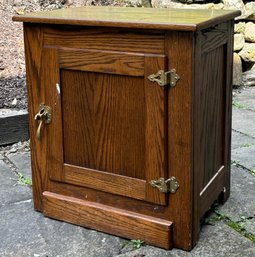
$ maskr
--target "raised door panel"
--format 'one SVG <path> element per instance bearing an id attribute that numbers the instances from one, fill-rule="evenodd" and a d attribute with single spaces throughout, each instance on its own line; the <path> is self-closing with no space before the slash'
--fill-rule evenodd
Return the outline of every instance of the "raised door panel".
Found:
<path id="1" fill-rule="evenodd" d="M 166 156 L 166 90 L 155 83 L 150 82 L 147 78 L 151 73 L 155 73 L 161 69 L 165 69 L 166 57 L 162 55 L 148 56 L 141 54 L 85 50 L 44 48 L 45 60 L 52 60 L 51 64 L 46 66 L 45 70 L 51 69 L 56 76 L 46 86 L 48 104 L 52 107 L 52 122 L 49 127 L 48 132 L 49 147 L 48 152 L 48 168 L 50 179 L 86 187 L 159 204 L 166 205 L 166 196 L 150 185 L 150 180 L 165 177 L 167 163 Z"/>

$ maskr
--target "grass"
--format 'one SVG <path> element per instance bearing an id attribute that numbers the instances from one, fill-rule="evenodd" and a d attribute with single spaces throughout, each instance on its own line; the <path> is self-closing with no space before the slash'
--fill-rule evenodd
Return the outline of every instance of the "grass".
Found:
<path id="1" fill-rule="evenodd" d="M 251 143 L 245 143 L 247 144 L 242 144 L 241 147 L 249 147 L 254 145 Z"/>
<path id="2" fill-rule="evenodd" d="M 234 221 L 226 214 L 220 211 L 216 208 L 213 211 L 215 215 L 207 219 L 205 219 L 204 223 L 207 224 L 213 225 L 212 223 L 216 221 L 222 221 L 227 225 L 243 236 L 247 238 L 253 242 L 254 244 L 255 242 L 255 235 L 246 230 L 245 225 L 246 221 L 250 220 L 255 218 L 255 216 L 245 217 L 247 216 L 241 216 L 239 221 Z"/>
<path id="3" fill-rule="evenodd" d="M 18 172 L 17 171 L 18 179 L 17 184 L 20 185 L 32 186 L 32 180 L 30 178 L 26 178 L 22 173 Z"/>
<path id="4" fill-rule="evenodd" d="M 239 109 L 247 109 L 247 106 L 244 105 L 237 101 L 233 101 L 232 104 L 233 106 Z"/>
<path id="5" fill-rule="evenodd" d="M 132 246 L 133 249 L 138 249 L 142 246 L 144 245 L 144 241 L 140 240 L 135 240 L 133 239 L 129 241 L 124 243 L 122 247 L 124 248 L 128 246 Z"/>

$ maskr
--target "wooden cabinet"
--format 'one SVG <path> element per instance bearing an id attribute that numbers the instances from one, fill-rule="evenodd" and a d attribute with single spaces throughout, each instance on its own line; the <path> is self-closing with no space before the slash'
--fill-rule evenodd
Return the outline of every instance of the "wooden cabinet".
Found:
<path id="1" fill-rule="evenodd" d="M 240 11 L 189 10 L 98 7 L 84 7 L 14 17 L 13 20 L 24 22 L 24 31 L 29 101 L 34 207 L 50 217 L 128 238 L 139 239 L 164 248 L 176 247 L 188 250 L 192 249 L 198 239 L 201 218 L 219 196 L 224 202 L 229 194 L 231 115 L 231 96 L 233 19 Z"/>

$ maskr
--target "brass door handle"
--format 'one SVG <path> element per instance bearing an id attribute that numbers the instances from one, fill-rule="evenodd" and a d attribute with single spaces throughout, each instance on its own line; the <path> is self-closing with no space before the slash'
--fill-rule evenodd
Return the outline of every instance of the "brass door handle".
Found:
<path id="1" fill-rule="evenodd" d="M 49 124 L 51 121 L 51 108 L 48 106 L 42 103 L 43 104 L 40 104 L 38 113 L 35 115 L 34 119 L 38 121 L 39 123 L 37 130 L 36 135 L 39 141 L 41 139 L 41 135 L 42 127 L 43 124 Z"/>

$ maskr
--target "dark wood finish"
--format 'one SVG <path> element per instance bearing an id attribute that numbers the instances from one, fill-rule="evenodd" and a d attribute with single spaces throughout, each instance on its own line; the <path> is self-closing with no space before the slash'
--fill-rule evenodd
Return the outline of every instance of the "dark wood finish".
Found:
<path id="1" fill-rule="evenodd" d="M 225 181 L 224 185 L 223 196 L 220 200 L 224 203 L 228 198 L 230 194 L 230 187 L 231 155 L 231 140 L 232 112 L 232 81 L 233 61 L 232 56 L 233 58 L 233 46 L 234 42 L 233 35 L 234 25 L 234 21 L 232 21 L 228 23 L 228 42 L 225 46 L 226 73 L 225 78 L 226 87 L 225 94 L 225 106 L 223 107 L 225 110 L 225 128 L 224 149 L 224 153 L 225 175 Z"/>
<path id="2" fill-rule="evenodd" d="M 22 16 L 14 19 L 24 21 L 25 40 L 29 98 L 30 128 L 31 133 L 33 181 L 35 208 L 42 211 L 47 216 L 122 236 L 131 238 L 142 239 L 152 244 L 168 249 L 173 246 L 187 250 L 191 250 L 199 238 L 200 220 L 204 214 L 223 192 L 225 201 L 229 194 L 230 140 L 231 120 L 231 96 L 233 17 L 237 15 L 238 11 L 212 11 L 154 10 L 155 15 L 149 19 L 150 10 L 104 8 L 100 7 L 55 11 L 47 15 L 43 14 Z M 162 70 L 166 71 L 175 68 L 180 77 L 175 87 L 160 87 L 156 82 L 148 81 L 148 76 Z M 41 141 L 35 138 L 38 123 L 33 120 L 41 102 L 52 107 L 52 123 L 43 126 Z M 175 194 L 165 194 L 150 185 L 149 181 L 162 177 L 166 179 L 175 176 L 181 186 Z M 110 21 L 102 11 L 117 13 Z M 88 18 L 86 13 L 96 11 L 93 20 Z"/>
<path id="3" fill-rule="evenodd" d="M 224 21 L 232 19 L 240 14 L 240 11 L 217 10 L 204 10 L 163 8 L 159 9 L 155 12 L 155 9 L 149 8 L 133 8 L 111 7 L 107 8 L 103 7 L 92 7 L 74 8 L 55 10 L 51 12 L 43 12 L 18 16 L 14 16 L 12 20 L 17 21 L 53 24 L 64 24 L 90 26 L 113 27 L 119 27 L 141 29 L 152 29 L 171 30 L 194 31 L 212 26 Z"/>
<path id="4" fill-rule="evenodd" d="M 198 140 L 200 146 L 203 146 L 203 148 L 200 147 L 198 157 L 197 163 L 201 163 L 199 191 L 201 192 L 214 175 L 219 171 L 224 164 L 223 161 L 223 153 L 224 149 L 222 148 L 224 137 L 224 115 L 223 106 L 225 105 L 224 92 L 225 75 L 224 72 L 224 61 L 225 57 L 224 52 L 224 47 L 220 46 L 208 53 L 201 54 L 201 63 L 202 67 L 205 67 L 203 75 L 200 81 L 199 88 L 196 97 L 196 103 L 198 106 L 198 113 L 194 116 L 195 123 L 198 127 L 196 128 L 198 132 L 195 136 L 195 140 Z M 218 81 L 216 85 L 214 81 Z M 214 147 L 210 146 L 214 143 Z M 207 91 L 207 94 L 203 93 Z"/>
<path id="5" fill-rule="evenodd" d="M 169 196 L 169 206 L 173 206 L 168 209 L 169 215 L 174 223 L 175 230 L 174 235 L 174 246 L 188 250 L 192 248 L 192 235 L 193 227 L 192 220 L 193 196 L 192 192 L 193 188 L 193 148 L 192 136 L 194 132 L 192 127 L 193 125 L 191 104 L 192 106 L 192 81 L 194 69 L 193 56 L 194 34 L 187 32 L 178 32 L 174 31 L 166 34 L 166 45 L 165 47 L 166 55 L 169 56 L 168 63 L 169 68 L 175 68 L 181 78 L 176 87 L 172 88 L 168 91 L 168 177 L 175 176 L 182 187 L 182 189 L 177 191 L 175 194 Z M 173 208 L 179 205 L 181 206 L 178 208 Z"/>
<path id="6" fill-rule="evenodd" d="M 95 229 L 124 237 L 141 239 L 142 240 L 149 241 L 161 247 L 167 248 L 171 248 L 172 223 L 162 219 L 158 219 L 128 211 L 124 211 L 116 208 L 106 206 L 102 204 L 94 203 L 77 199 L 77 198 L 63 196 L 46 191 L 43 193 L 44 207 L 44 214 L 49 217 L 58 218 L 61 216 L 63 220 L 68 222 L 86 226 Z"/>
<path id="7" fill-rule="evenodd" d="M 0 113 L 0 146 L 11 144 L 21 141 L 24 141 L 29 139 L 28 121 L 28 116 L 27 111 L 6 110 L 3 110 L 3 114 Z"/>
<path id="8" fill-rule="evenodd" d="M 194 89 L 194 98 L 198 100 L 193 102 L 194 108 L 194 128 L 196 132 L 194 135 L 194 175 L 198 177 L 194 182 L 194 211 L 195 215 L 193 220 L 196 224 L 194 232 L 194 238 L 198 238 L 199 230 L 199 223 L 201 218 L 218 196 L 222 193 L 224 197 L 224 202 L 228 198 L 230 190 L 230 154 L 231 120 L 232 90 L 232 63 L 233 41 L 233 25 L 230 21 L 229 23 L 223 23 L 213 29 L 212 35 L 208 36 L 208 31 L 201 31 L 197 36 L 197 42 L 195 60 L 195 65 L 199 66 L 201 63 L 204 68 L 204 74 L 197 70 L 194 77 L 196 86 Z M 218 39 L 214 41 L 213 36 Z M 224 27 L 226 32 L 224 33 Z"/>

